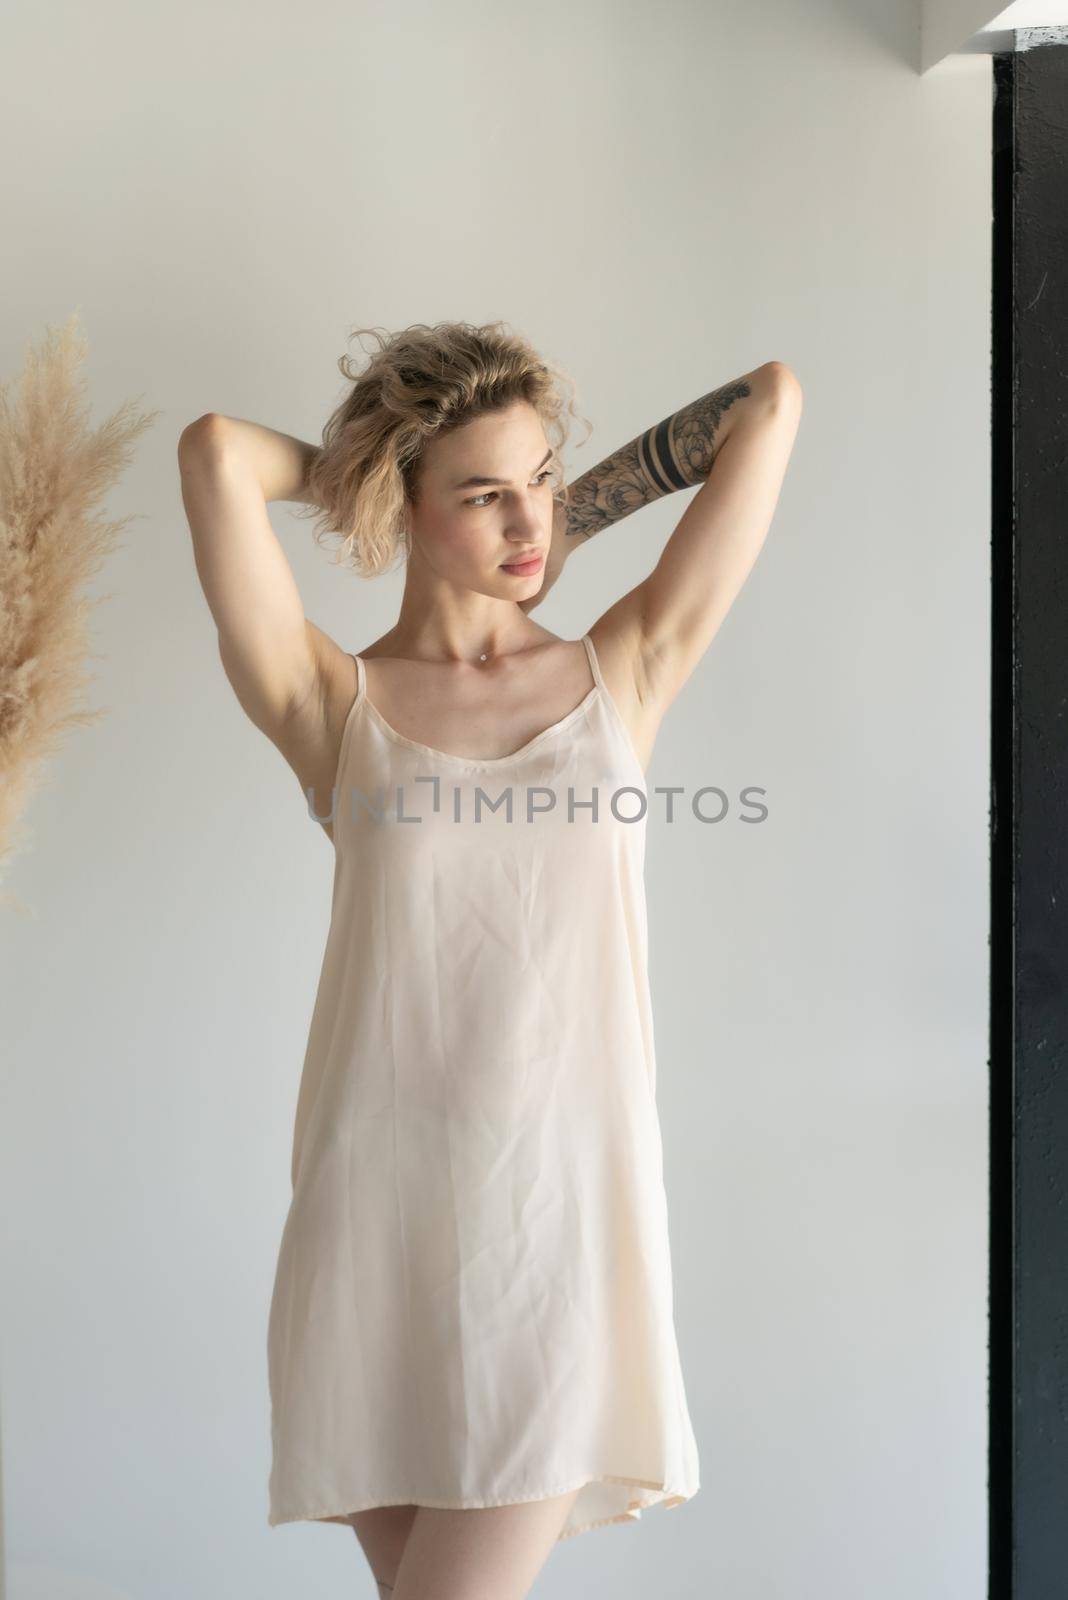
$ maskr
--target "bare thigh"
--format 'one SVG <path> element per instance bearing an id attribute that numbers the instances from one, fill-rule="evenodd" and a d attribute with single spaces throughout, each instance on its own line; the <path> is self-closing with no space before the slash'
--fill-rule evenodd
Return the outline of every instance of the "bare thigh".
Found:
<path id="1" fill-rule="evenodd" d="M 419 1508 L 413 1505 L 397 1505 L 372 1508 L 351 1514 L 350 1520 L 382 1596 L 387 1600 L 396 1583 L 397 1573 L 408 1536 Z"/>
<path id="2" fill-rule="evenodd" d="M 391 1600 L 523 1600 L 557 1540 L 563 1522 L 580 1490 L 547 1499 L 483 1509 L 451 1510 L 417 1507 L 397 1572 Z"/>

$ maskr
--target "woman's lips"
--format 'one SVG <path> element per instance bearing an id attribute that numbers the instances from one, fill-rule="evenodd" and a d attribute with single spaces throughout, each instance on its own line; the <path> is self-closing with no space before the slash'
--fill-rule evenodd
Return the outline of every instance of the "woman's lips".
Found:
<path id="1" fill-rule="evenodd" d="M 544 556 L 539 553 L 525 562 L 502 564 L 501 570 L 520 576 L 530 575 L 537 572 L 543 564 Z"/>

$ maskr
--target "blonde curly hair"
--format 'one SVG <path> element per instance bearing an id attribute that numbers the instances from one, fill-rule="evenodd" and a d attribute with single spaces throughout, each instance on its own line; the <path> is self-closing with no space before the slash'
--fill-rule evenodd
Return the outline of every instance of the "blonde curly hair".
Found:
<path id="1" fill-rule="evenodd" d="M 308 470 L 307 500 L 295 514 L 316 517 L 314 536 L 317 542 L 332 534 L 342 536 L 336 556 L 367 577 L 379 575 L 408 557 L 404 503 L 418 500 L 418 468 L 428 441 L 455 430 L 479 417 L 525 400 L 536 411 L 555 454 L 568 436 L 567 416 L 574 418 L 574 382 L 501 321 L 479 325 L 450 321 L 433 324 L 418 323 L 393 334 L 374 328 L 357 328 L 350 333 L 350 341 L 367 332 L 379 342 L 363 370 L 356 370 L 349 354 L 339 357 L 338 366 L 352 386 L 324 425 L 322 447 Z M 553 499 L 567 505 L 568 490 L 556 468 Z"/>

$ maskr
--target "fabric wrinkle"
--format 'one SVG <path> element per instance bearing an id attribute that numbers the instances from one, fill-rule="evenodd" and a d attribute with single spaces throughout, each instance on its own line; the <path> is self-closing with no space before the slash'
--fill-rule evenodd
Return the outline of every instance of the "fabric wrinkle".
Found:
<path id="1" fill-rule="evenodd" d="M 655 1073 L 644 881 L 646 819 L 622 822 L 609 805 L 613 787 L 647 788 L 634 746 L 587 634 L 582 639 L 593 681 L 575 707 L 506 757 L 475 761 L 405 738 L 373 706 L 362 656 L 338 754 L 331 913 L 294 1116 L 291 1199 L 280 1245 L 267 1332 L 272 1447 L 268 1522 L 340 1521 L 357 1509 L 405 1503 L 456 1508 L 519 1503 L 579 1489 L 559 1536 L 638 1521 L 646 1507 L 681 1505 L 699 1490 L 699 1461 L 678 1357 Z M 513 811 L 473 807 L 478 789 L 494 796 L 511 787 Z M 527 790 L 548 789 L 557 804 L 527 820 Z M 380 819 L 351 795 L 384 799 Z M 635 797 L 621 796 L 619 815 L 631 815 Z"/>

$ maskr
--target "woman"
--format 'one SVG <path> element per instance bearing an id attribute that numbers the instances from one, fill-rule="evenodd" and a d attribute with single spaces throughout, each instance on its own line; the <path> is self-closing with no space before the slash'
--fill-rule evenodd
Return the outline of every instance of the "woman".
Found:
<path id="1" fill-rule="evenodd" d="M 554 369 L 506 326 L 438 323 L 384 338 L 362 372 L 340 363 L 352 387 L 325 427 L 321 449 L 248 422 L 209 413 L 184 431 L 179 448 L 184 504 L 225 670 L 242 706 L 290 764 L 335 852 L 332 915 L 296 1109 L 290 1206 L 280 1248 L 267 1337 L 273 1444 L 269 1523 L 319 1519 L 353 1526 L 383 1597 L 444 1600 L 478 1591 L 506 1600 L 525 1596 L 555 1541 L 595 1526 L 637 1521 L 644 1506 L 681 1504 L 698 1489 L 698 1461 L 675 1340 L 648 981 L 643 873 L 647 767 L 661 718 L 704 654 L 752 566 L 769 528 L 801 413 L 800 385 L 783 363 L 769 362 L 668 417 L 565 488 L 558 479 L 565 406 Z M 302 501 L 364 576 L 406 563 L 397 624 L 356 656 L 309 621 L 265 508 L 270 500 Z M 606 609 L 580 640 L 563 640 L 530 618 L 576 546 L 664 492 L 701 485 L 648 577 Z"/>

